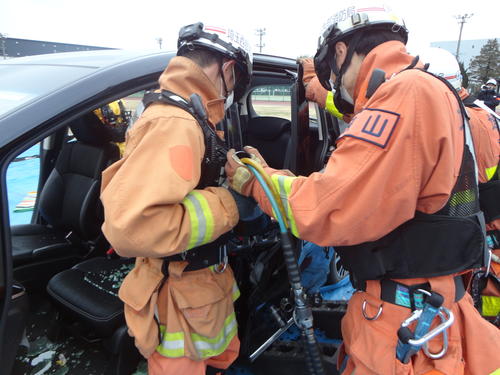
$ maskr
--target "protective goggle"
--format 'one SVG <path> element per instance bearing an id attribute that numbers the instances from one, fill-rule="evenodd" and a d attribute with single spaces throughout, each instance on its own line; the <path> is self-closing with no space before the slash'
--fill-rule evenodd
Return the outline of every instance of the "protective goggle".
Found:
<path id="1" fill-rule="evenodd" d="M 315 71 L 319 81 L 322 86 L 329 91 L 333 89 L 330 83 L 330 77 L 332 72 L 338 76 L 339 72 L 335 62 L 335 43 L 332 42 L 332 36 L 334 36 L 341 30 L 335 29 L 333 26 L 326 30 L 324 34 L 314 58 Z"/>

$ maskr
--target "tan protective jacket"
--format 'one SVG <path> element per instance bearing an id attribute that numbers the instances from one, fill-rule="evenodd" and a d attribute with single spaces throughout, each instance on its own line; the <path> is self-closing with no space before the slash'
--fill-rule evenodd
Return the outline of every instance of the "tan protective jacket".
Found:
<path id="1" fill-rule="evenodd" d="M 287 216 L 292 224 L 292 231 L 299 237 L 323 246 L 352 245 L 379 239 L 413 217 L 417 210 L 426 213 L 435 213 L 446 204 L 459 173 L 464 143 L 462 120 L 456 98 L 444 84 L 426 73 L 413 69 L 401 72 L 413 60 L 401 42 L 389 41 L 375 48 L 364 58 L 355 87 L 355 116 L 346 131 L 337 142 L 337 148 L 332 154 L 323 173 L 314 173 L 307 177 L 292 177 L 267 168 L 288 210 Z M 469 294 L 453 304 L 454 287 L 452 275 L 427 279 L 397 280 L 408 285 L 430 282 L 432 289 L 445 297 L 445 305 L 453 311 L 456 321 L 450 329 L 448 354 L 440 360 L 430 360 L 420 351 L 410 364 L 404 365 L 396 358 L 397 331 L 401 324 L 410 314 L 410 309 L 380 300 L 380 282 L 372 281 L 367 282 L 367 292 L 354 293 L 342 323 L 342 333 L 349 360 L 344 374 L 383 375 L 396 374 L 407 375 L 420 374 L 435 369 L 447 375 L 468 374 L 474 375 L 489 374 L 500 367 L 500 333 L 494 326 L 482 319 L 473 306 Z M 386 71 L 388 81 L 381 85 L 369 100 L 364 96 L 374 67 Z M 260 186 L 255 182 L 252 194 L 267 213 L 271 214 L 272 210 Z M 362 304 L 366 299 L 368 316 L 374 316 L 381 305 L 383 310 L 378 320 L 368 321 L 362 316 Z M 429 345 L 432 352 L 438 352 L 442 341 L 440 336 Z"/>
<path id="2" fill-rule="evenodd" d="M 183 273 L 186 262 L 172 262 L 169 269 L 171 277 L 163 284 L 162 257 L 173 255 L 212 241 L 231 229 L 239 219 L 234 199 L 226 189 L 221 187 L 210 187 L 200 190 L 195 189 L 199 181 L 201 162 L 205 149 L 203 133 L 195 119 L 187 112 L 179 108 L 162 104 L 151 104 L 128 133 L 124 157 L 104 171 L 101 197 L 105 211 L 104 234 L 119 255 L 137 258 L 135 267 L 125 279 L 118 294 L 125 304 L 125 315 L 130 334 L 135 337 L 136 346 L 147 359 L 155 350 L 169 357 L 185 356 L 198 359 L 222 352 L 236 332 L 232 302 L 237 293 L 231 270 L 218 274 L 209 269 Z M 185 57 L 174 57 L 159 79 L 160 88 L 169 90 L 188 100 L 192 93 L 199 94 L 207 111 L 210 123 L 217 124 L 224 116 L 223 102 L 211 81 L 195 63 Z M 212 346 L 203 344 L 203 340 L 216 339 L 218 345 L 214 351 Z M 154 316 L 158 308 L 163 340 L 160 344 L 160 328 Z M 194 345 L 201 340 L 201 345 Z"/>

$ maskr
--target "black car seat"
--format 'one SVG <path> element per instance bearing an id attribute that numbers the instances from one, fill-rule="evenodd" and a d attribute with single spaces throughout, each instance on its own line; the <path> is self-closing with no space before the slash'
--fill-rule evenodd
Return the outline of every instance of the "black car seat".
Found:
<path id="1" fill-rule="evenodd" d="M 111 355 L 111 360 L 106 373 L 119 375 L 130 374 L 139 361 L 140 355 L 136 349 L 133 340 L 129 335 L 125 324 L 123 304 L 118 297 L 118 291 L 124 278 L 133 267 L 135 259 L 120 258 L 110 259 L 103 257 L 96 257 L 82 262 L 67 270 L 60 272 L 51 279 L 47 286 L 47 291 L 70 322 L 80 328 L 78 334 L 87 340 L 102 341 Z"/>
<path id="2" fill-rule="evenodd" d="M 88 259 L 58 273 L 50 279 L 47 285 L 47 292 L 58 306 L 65 320 L 71 323 L 71 328 L 75 334 L 88 341 L 103 341 L 104 345 L 111 355 L 111 360 L 105 374 L 128 374 L 137 366 L 140 356 L 134 345 L 133 340 L 128 334 L 124 319 L 123 304 L 118 297 L 118 290 L 124 278 L 132 268 L 135 259 L 119 258 L 112 258 L 104 255 Z M 101 204 L 99 202 L 99 218 L 94 219 L 99 232 L 103 221 Z"/>
<path id="3" fill-rule="evenodd" d="M 100 228 L 103 221 L 103 209 L 99 199 L 101 174 L 104 169 L 119 158 L 119 149 L 110 139 L 102 123 L 92 112 L 72 122 L 70 128 L 76 140 L 64 144 L 56 160 L 55 165 L 41 191 L 37 202 L 42 224 L 17 225 L 11 227 L 14 270 L 16 279 L 24 284 L 30 281 L 46 279 L 62 269 L 70 267 L 96 246 L 98 238 L 102 237 Z"/>
<path id="4" fill-rule="evenodd" d="M 275 117 L 262 116 L 250 118 L 246 126 L 246 134 L 245 144 L 256 147 L 270 166 L 276 169 L 284 169 L 291 138 L 291 122 L 286 119 Z"/>

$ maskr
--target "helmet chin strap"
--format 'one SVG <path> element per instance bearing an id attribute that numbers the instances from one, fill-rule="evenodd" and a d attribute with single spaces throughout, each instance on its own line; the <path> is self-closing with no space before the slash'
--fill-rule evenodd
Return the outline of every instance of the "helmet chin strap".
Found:
<path id="1" fill-rule="evenodd" d="M 354 105 L 344 98 L 342 96 L 342 92 L 341 88 L 342 84 L 342 78 L 344 74 L 350 65 L 353 55 L 358 44 L 364 34 L 362 31 L 355 34 L 348 46 L 346 57 L 340 69 L 338 69 L 336 59 L 336 54 L 333 55 L 331 70 L 336 75 L 334 100 L 335 105 L 339 111 L 343 114 L 350 114 L 354 112 Z"/>
<path id="2" fill-rule="evenodd" d="M 226 98 L 230 93 L 227 87 L 224 76 L 223 68 L 222 68 L 224 64 L 222 64 L 220 68 L 220 73 L 222 84 L 223 90 L 224 88 L 225 95 L 221 95 Z M 232 67 L 233 77 L 233 87 L 236 86 L 236 79 L 234 70 L 234 66 Z M 233 90 L 234 92 L 234 87 Z"/>

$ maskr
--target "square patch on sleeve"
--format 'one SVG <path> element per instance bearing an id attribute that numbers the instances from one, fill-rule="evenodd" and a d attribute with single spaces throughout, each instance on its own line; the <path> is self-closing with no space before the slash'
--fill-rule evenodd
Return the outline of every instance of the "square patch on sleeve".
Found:
<path id="1" fill-rule="evenodd" d="M 354 118 L 348 130 L 344 136 L 359 139 L 373 144 L 382 148 L 386 147 L 392 135 L 399 120 L 400 116 L 398 113 L 377 109 L 366 108 Z"/>

